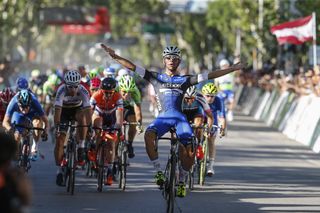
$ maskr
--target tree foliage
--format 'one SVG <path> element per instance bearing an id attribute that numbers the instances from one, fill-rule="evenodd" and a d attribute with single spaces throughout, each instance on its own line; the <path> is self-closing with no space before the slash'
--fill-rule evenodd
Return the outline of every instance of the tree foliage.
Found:
<path id="1" fill-rule="evenodd" d="M 23 47 L 27 53 L 33 49 L 39 54 L 50 54 L 46 60 L 64 63 L 65 58 L 72 58 L 70 62 L 82 60 L 87 57 L 88 48 L 98 41 L 116 41 L 128 37 L 137 37 L 138 43 L 129 47 L 122 47 L 123 53 L 145 64 L 155 64 L 159 59 L 162 49 L 167 43 L 178 44 L 183 50 L 187 59 L 200 65 L 208 63 L 208 56 L 214 63 L 219 53 L 223 53 L 231 59 L 235 55 L 237 33 L 241 32 L 241 56 L 251 62 L 253 53 L 256 49 L 262 56 L 263 61 L 277 58 L 280 50 L 284 52 L 291 49 L 286 46 L 279 48 L 275 37 L 270 32 L 270 27 L 283 22 L 310 15 L 313 11 L 317 13 L 317 24 L 320 20 L 320 1 L 310 0 L 263 0 L 263 9 L 263 25 L 259 27 L 259 0 L 222 0 L 210 1 L 207 11 L 201 14 L 171 12 L 167 10 L 168 2 L 157 0 L 110 0 L 106 1 L 96 0 L 62 0 L 58 1 L 40 0 L 21 1 L 17 0 L 1 0 L 0 5 L 0 57 L 10 53 L 19 46 Z M 47 26 L 39 21 L 40 8 L 74 6 L 74 5 L 86 7 L 101 6 L 106 6 L 111 16 L 111 27 L 112 33 L 111 40 L 107 40 L 103 35 L 97 36 L 84 35 L 80 36 L 62 34 L 60 27 Z M 171 35 L 169 40 L 162 33 L 154 35 L 152 40 L 146 38 L 142 31 L 143 23 L 149 19 L 161 23 L 169 23 L 175 26 L 175 33 Z M 295 48 L 297 56 L 305 62 L 307 49 L 311 43 L 307 43 Z"/>

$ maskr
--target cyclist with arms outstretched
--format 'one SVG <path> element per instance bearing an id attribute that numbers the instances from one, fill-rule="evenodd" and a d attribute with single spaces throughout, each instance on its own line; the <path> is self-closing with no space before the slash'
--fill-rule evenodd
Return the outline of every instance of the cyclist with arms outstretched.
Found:
<path id="1" fill-rule="evenodd" d="M 184 197 L 186 194 L 185 180 L 188 173 L 194 162 L 194 153 L 192 149 L 192 145 L 193 131 L 186 118 L 183 114 L 181 108 L 184 92 L 191 86 L 208 79 L 215 78 L 239 69 L 243 67 L 241 64 L 235 65 L 225 70 L 218 70 L 214 72 L 200 74 L 193 76 L 179 76 L 177 69 L 181 61 L 181 51 L 175 46 L 166 47 L 162 54 L 165 67 L 164 73 L 152 72 L 134 64 L 130 61 L 116 54 L 114 50 L 101 43 L 102 48 L 116 61 L 126 68 L 136 72 L 142 77 L 148 81 L 154 86 L 159 98 L 159 102 L 158 106 L 160 113 L 158 117 L 150 124 L 145 133 L 145 138 L 146 150 L 150 159 L 153 163 L 154 167 L 157 171 L 155 178 L 158 185 L 162 185 L 165 179 L 163 172 L 162 172 L 155 143 L 156 139 L 162 136 L 172 128 L 175 128 L 181 143 L 179 146 L 179 156 L 182 167 L 180 168 L 179 179 L 179 184 L 177 190 L 177 196 Z"/>

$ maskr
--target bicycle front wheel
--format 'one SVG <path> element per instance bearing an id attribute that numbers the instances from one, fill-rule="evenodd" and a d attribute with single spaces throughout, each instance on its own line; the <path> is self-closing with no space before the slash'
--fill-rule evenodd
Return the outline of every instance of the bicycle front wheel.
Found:
<path id="1" fill-rule="evenodd" d="M 105 156 L 105 151 L 103 146 L 102 145 L 99 147 L 98 154 L 98 170 L 97 174 L 98 186 L 97 188 L 98 192 L 102 192 L 103 184 L 104 179 L 105 175 L 104 163 L 105 159 L 104 160 Z"/>
<path id="2" fill-rule="evenodd" d="M 192 190 L 194 189 L 194 176 L 195 170 L 195 166 L 194 164 L 189 172 L 188 177 L 188 181 L 189 189 Z"/>
<path id="3" fill-rule="evenodd" d="M 67 173 L 67 180 L 68 178 L 67 185 L 67 192 L 71 192 L 70 193 L 72 196 L 74 194 L 75 182 L 75 173 L 76 165 L 75 167 L 76 159 L 76 150 L 75 143 L 73 142 L 69 144 L 70 148 L 68 152 L 68 158 Z"/>
<path id="4" fill-rule="evenodd" d="M 175 192 L 176 176 L 176 166 L 177 160 L 175 155 L 173 155 L 170 160 L 169 166 L 169 170 L 168 178 L 169 176 L 168 184 L 166 188 L 167 192 L 168 192 L 167 201 L 167 213 L 173 213 L 174 211 Z"/>
<path id="5" fill-rule="evenodd" d="M 206 171 L 207 155 L 208 149 L 207 144 L 207 140 L 205 140 L 203 144 L 203 148 L 204 156 L 203 160 L 200 162 L 199 177 L 199 183 L 202 187 L 203 186 L 205 181 Z"/>
<path id="6" fill-rule="evenodd" d="M 122 144 L 121 156 L 119 164 L 119 188 L 122 188 L 120 189 L 125 190 L 126 186 L 126 180 L 127 164 L 127 151 L 125 151 L 124 146 L 124 144 Z"/>

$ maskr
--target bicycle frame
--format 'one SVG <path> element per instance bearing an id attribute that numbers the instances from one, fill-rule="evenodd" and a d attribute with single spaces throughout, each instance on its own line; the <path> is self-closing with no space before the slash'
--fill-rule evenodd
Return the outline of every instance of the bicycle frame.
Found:
<path id="1" fill-rule="evenodd" d="M 158 147 L 158 140 L 169 140 L 171 145 L 170 150 L 170 154 L 168 157 L 168 159 L 164 175 L 166 179 L 164 185 L 159 188 L 162 189 L 162 193 L 164 197 L 167 202 L 167 207 L 166 212 L 171 213 L 174 211 L 175 193 L 176 189 L 175 188 L 177 178 L 178 164 L 179 164 L 178 157 L 178 153 L 179 139 L 177 138 L 176 131 L 175 129 L 174 129 L 170 131 L 171 133 L 171 137 L 161 137 L 156 140 L 156 147 Z"/>
<path id="2" fill-rule="evenodd" d="M 68 192 L 72 195 L 74 194 L 75 184 L 75 174 L 77 158 L 77 145 L 76 141 L 75 130 L 80 127 L 88 127 L 88 125 L 75 125 L 76 121 L 69 121 L 69 123 L 67 124 L 60 124 L 60 128 L 61 126 L 65 127 L 69 127 L 68 128 L 66 135 L 69 135 L 65 152 L 65 157 L 67 161 L 67 165 L 63 167 L 64 179 L 66 181 L 67 191 Z"/>
<path id="3" fill-rule="evenodd" d="M 203 159 L 200 160 L 196 159 L 197 164 L 198 176 L 198 185 L 199 183 L 202 187 L 203 186 L 205 182 L 206 172 L 207 172 L 206 170 L 208 155 L 209 150 L 208 145 L 208 137 L 203 135 L 201 140 L 202 146 L 202 150 L 204 154 Z M 212 127 L 217 129 L 218 132 L 219 127 L 215 125 L 212 126 Z"/>
<path id="4" fill-rule="evenodd" d="M 19 144 L 19 154 L 18 167 L 22 168 L 27 174 L 30 169 L 31 169 L 31 160 L 30 162 L 31 154 L 31 146 L 33 138 L 33 131 L 35 130 L 44 131 L 44 129 L 42 128 L 34 127 L 30 127 L 23 125 L 14 124 L 14 128 L 18 127 L 23 128 L 25 129 L 26 133 L 22 136 L 20 141 Z"/>
<path id="5" fill-rule="evenodd" d="M 98 192 L 102 192 L 103 185 L 103 181 L 105 178 L 105 168 L 106 152 L 106 148 L 108 141 L 108 139 L 114 139 L 109 135 L 108 137 L 108 134 L 112 131 L 117 131 L 117 139 L 119 142 L 120 136 L 120 130 L 117 128 L 104 127 L 100 128 L 95 127 L 92 129 L 96 129 L 101 130 L 100 136 L 101 135 L 102 136 L 101 140 L 97 147 L 97 174 L 98 186 L 97 188 Z M 107 163 L 111 163 L 113 162 L 109 162 Z"/>
<path id="6" fill-rule="evenodd" d="M 119 141 L 117 149 L 118 157 L 118 168 L 119 184 L 119 188 L 123 190 L 125 190 L 126 186 L 126 177 L 128 162 L 128 150 L 127 145 L 128 147 L 128 142 L 126 137 L 127 133 L 127 126 L 133 125 L 137 125 L 140 123 L 136 122 L 124 122 L 123 125 L 124 131 L 123 138 L 124 139 Z"/>
<path id="7" fill-rule="evenodd" d="M 66 181 L 67 191 L 68 192 L 72 195 L 74 194 L 75 182 L 76 159 L 76 142 L 74 138 L 75 136 L 75 131 L 76 127 L 75 125 L 75 121 L 70 121 L 68 125 L 62 125 L 64 126 L 68 126 L 68 130 L 67 132 L 68 138 L 65 152 L 66 156 L 67 164 L 65 168 L 64 169 L 64 180 Z"/>

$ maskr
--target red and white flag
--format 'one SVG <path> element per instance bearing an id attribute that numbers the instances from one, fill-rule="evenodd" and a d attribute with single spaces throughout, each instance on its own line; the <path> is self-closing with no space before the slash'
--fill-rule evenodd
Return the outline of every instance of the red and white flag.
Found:
<path id="1" fill-rule="evenodd" d="M 313 40 L 313 27 L 314 25 L 312 15 L 306 17 L 292 21 L 283 23 L 275 26 L 271 27 L 271 32 L 276 36 L 279 43 L 280 44 L 288 43 L 295 44 L 301 44 L 307 41 Z"/>

